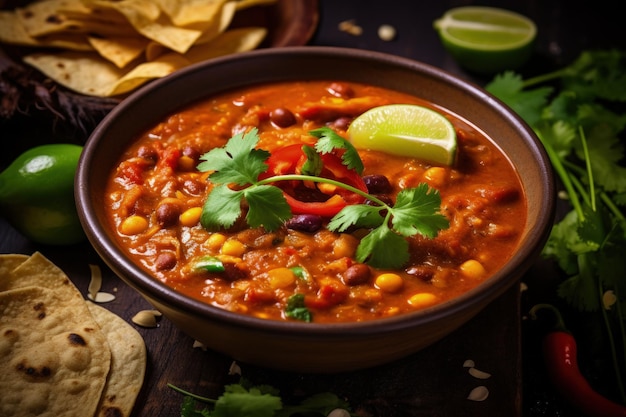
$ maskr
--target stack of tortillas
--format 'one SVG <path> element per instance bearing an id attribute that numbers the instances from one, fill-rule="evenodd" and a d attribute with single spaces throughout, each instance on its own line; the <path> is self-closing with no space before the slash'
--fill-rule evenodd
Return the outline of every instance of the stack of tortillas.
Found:
<path id="1" fill-rule="evenodd" d="M 21 255 L 0 255 L 0 416 L 43 416 L 47 417 L 68 416 L 129 416 L 143 383 L 146 365 L 146 348 L 141 335 L 123 319 L 104 308 L 85 300 L 64 272 L 38 252 L 31 256 Z"/>

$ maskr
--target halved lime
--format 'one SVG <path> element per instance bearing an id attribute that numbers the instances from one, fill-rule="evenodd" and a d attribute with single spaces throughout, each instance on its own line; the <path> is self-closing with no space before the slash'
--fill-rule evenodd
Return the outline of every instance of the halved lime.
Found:
<path id="1" fill-rule="evenodd" d="M 443 114 L 422 106 L 405 104 L 393 104 L 373 108 L 358 116 L 351 124 L 347 132 L 348 138 L 356 148 L 379 150 L 393 154 L 408 156 L 443 165 L 450 165 L 454 163 L 457 146 L 456 132 L 452 124 Z"/>
<path id="2" fill-rule="evenodd" d="M 479 73 L 490 74 L 509 69 L 513 70 L 525 63 L 531 55 L 533 42 L 536 36 L 536 26 L 533 21 L 524 16 L 514 12 L 498 8 L 475 6 L 468 6 L 450 9 L 439 19 L 434 22 L 434 27 L 437 31 L 445 48 L 457 61 L 461 65 L 468 69 Z"/>

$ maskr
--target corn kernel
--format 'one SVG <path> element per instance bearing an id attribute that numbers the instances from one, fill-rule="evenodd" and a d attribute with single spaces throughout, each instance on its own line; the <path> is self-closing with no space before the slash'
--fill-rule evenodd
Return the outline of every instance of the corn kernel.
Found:
<path id="1" fill-rule="evenodd" d="M 402 277 L 396 274 L 392 273 L 384 273 L 375 278 L 375 283 L 376 287 L 385 292 L 392 293 L 399 291 L 403 287 L 404 283 Z"/>
<path id="2" fill-rule="evenodd" d="M 424 172 L 423 177 L 430 185 L 435 187 L 439 187 L 444 185 L 447 179 L 446 170 L 442 167 L 431 167 Z"/>
<path id="3" fill-rule="evenodd" d="M 477 279 L 484 277 L 486 275 L 486 271 L 484 267 L 481 263 L 476 260 L 472 259 L 465 262 L 458 267 L 461 273 L 467 277 Z"/>
<path id="4" fill-rule="evenodd" d="M 148 229 L 149 224 L 147 220 L 140 216 L 136 215 L 132 215 L 123 220 L 120 226 L 120 233 L 127 235 L 136 235 L 141 233 Z"/>
<path id="5" fill-rule="evenodd" d="M 227 239 L 222 246 L 220 253 L 226 255 L 234 256 L 238 257 L 244 254 L 246 250 L 246 246 L 238 240 L 234 239 Z"/>
<path id="6" fill-rule="evenodd" d="M 182 226 L 191 227 L 195 226 L 199 223 L 202 211 L 202 207 L 193 207 L 186 210 L 179 216 L 179 220 Z"/>
<path id="7" fill-rule="evenodd" d="M 411 296 L 407 301 L 412 307 L 419 308 L 430 306 L 436 302 L 437 298 L 434 294 L 425 292 L 421 293 L 417 293 Z"/>
<path id="8" fill-rule="evenodd" d="M 214 251 L 218 251 L 222 246 L 223 245 L 227 238 L 226 236 L 220 233 L 212 233 L 206 240 L 204 244 L 208 249 Z"/>
<path id="9" fill-rule="evenodd" d="M 281 288 L 285 288 L 291 285 L 296 281 L 296 277 L 292 270 L 284 267 L 275 268 L 267 272 L 270 287 L 274 289 Z"/>
<path id="10" fill-rule="evenodd" d="M 194 159 L 188 156 L 184 155 L 179 158 L 178 163 L 178 169 L 182 171 L 193 171 L 196 165 L 196 163 Z"/>

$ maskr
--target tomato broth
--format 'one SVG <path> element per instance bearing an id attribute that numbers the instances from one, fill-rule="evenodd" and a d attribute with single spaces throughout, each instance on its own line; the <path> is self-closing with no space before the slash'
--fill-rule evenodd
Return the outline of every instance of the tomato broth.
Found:
<path id="1" fill-rule="evenodd" d="M 352 82 L 315 80 L 258 85 L 227 92 L 206 99 L 168 117 L 129 145 L 111 174 L 106 191 L 106 214 L 119 242 L 130 258 L 154 277 L 188 296 L 230 311 L 273 320 L 303 320 L 321 323 L 364 321 L 408 313 L 452 299 L 479 285 L 505 264 L 516 249 L 526 221 L 526 201 L 518 175 L 507 158 L 483 132 L 459 116 L 422 99 L 404 93 Z M 292 145 L 314 145 L 317 139 L 308 132 L 326 125 L 344 138 L 351 121 L 370 108 L 395 102 L 430 107 L 445 115 L 456 128 L 458 144 L 456 162 L 451 166 L 440 166 L 408 157 L 358 148 L 364 167 L 361 177 L 369 193 L 392 205 L 400 191 L 426 184 L 441 195 L 441 213 L 450 223 L 433 238 L 416 235 L 406 238 L 409 244 L 408 261 L 398 268 L 380 268 L 369 265 L 367 260 L 357 260 L 357 247 L 369 230 L 360 226 L 340 232 L 328 230 L 329 213 L 301 213 L 292 205 L 293 218 L 274 230 L 248 226 L 245 221 L 246 203 L 242 203 L 243 215 L 231 227 L 209 231 L 199 222 L 203 206 L 213 187 L 209 174 L 198 170 L 202 155 L 213 149 L 225 146 L 231 137 L 258 128 L 258 147 L 273 155 Z M 295 199 L 310 199 L 324 206 L 331 204 L 321 198 L 318 185 L 304 184 L 315 192 Z M 294 299 L 307 315 L 292 314 Z M 204 268 L 198 268 L 199 260 L 204 260 Z"/>

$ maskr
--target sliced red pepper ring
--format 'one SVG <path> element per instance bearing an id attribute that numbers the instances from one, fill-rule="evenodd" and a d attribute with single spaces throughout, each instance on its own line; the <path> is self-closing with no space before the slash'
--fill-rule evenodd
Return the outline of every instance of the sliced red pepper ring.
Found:
<path id="1" fill-rule="evenodd" d="M 303 186 L 303 181 L 292 181 L 283 183 L 276 183 L 282 190 L 285 197 L 294 214 L 314 214 L 326 217 L 331 217 L 335 215 L 348 205 L 363 203 L 365 199 L 357 194 L 339 187 L 316 187 L 313 191 L 318 191 L 320 195 L 327 193 L 329 188 L 333 190 L 333 194 L 323 201 L 304 201 L 298 198 L 293 190 L 298 186 Z M 280 175 L 299 174 L 302 167 L 307 160 L 301 144 L 294 144 L 279 149 L 273 152 L 267 161 L 268 169 L 259 179 Z M 367 188 L 361 176 L 355 171 L 348 168 L 343 164 L 339 153 L 326 153 L 320 155 L 323 167 L 319 176 L 346 184 L 367 193 Z"/>

